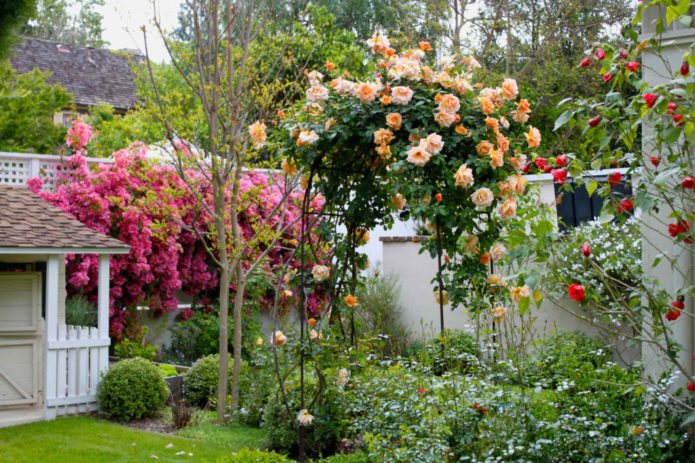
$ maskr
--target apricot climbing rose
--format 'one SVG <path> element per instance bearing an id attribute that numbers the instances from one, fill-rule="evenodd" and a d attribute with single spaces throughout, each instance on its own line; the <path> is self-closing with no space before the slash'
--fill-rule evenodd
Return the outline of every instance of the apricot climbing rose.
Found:
<path id="1" fill-rule="evenodd" d="M 490 263 L 490 256 L 487 252 L 483 254 L 482 255 L 479 260 L 480 262 L 481 263 L 487 265 Z"/>
<path id="2" fill-rule="evenodd" d="M 493 310 L 493 316 L 496 320 L 500 320 L 504 318 L 508 313 L 508 309 L 506 306 L 500 305 L 501 306 L 496 306 Z"/>
<path id="3" fill-rule="evenodd" d="M 491 205 L 494 199 L 494 196 L 492 192 L 489 188 L 484 187 L 477 190 L 472 194 L 471 198 L 473 202 L 476 206 L 485 208 Z"/>
<path id="4" fill-rule="evenodd" d="M 522 299 L 530 296 L 530 291 L 529 286 L 525 285 L 518 287 L 512 287 L 510 290 L 510 295 L 514 303 L 520 303 Z"/>
<path id="5" fill-rule="evenodd" d="M 473 184 L 474 180 L 472 169 L 468 168 L 466 164 L 462 164 L 459 168 L 455 174 L 455 185 L 462 187 L 467 187 L 472 184 Z"/>
<path id="6" fill-rule="evenodd" d="M 498 211 L 502 219 L 507 220 L 515 217 L 517 210 L 517 204 L 515 198 L 510 198 L 506 200 L 499 206 Z"/>
<path id="7" fill-rule="evenodd" d="M 279 347 L 285 344 L 287 340 L 287 337 L 280 331 L 276 331 L 272 333 L 271 332 L 270 341 L 271 345 L 276 345 L 274 346 Z"/>
<path id="8" fill-rule="evenodd" d="M 507 252 L 507 250 L 503 243 L 495 243 L 490 250 L 490 254 L 494 262 L 496 262 L 504 258 Z"/>
<path id="9" fill-rule="evenodd" d="M 494 149 L 494 145 L 490 142 L 486 140 L 482 140 L 476 147 L 476 150 L 478 154 L 482 156 L 489 155 Z"/>
<path id="10" fill-rule="evenodd" d="M 392 131 L 388 129 L 381 128 L 374 132 L 374 143 L 378 145 L 385 145 L 390 143 L 394 139 L 394 135 Z"/>
<path id="11" fill-rule="evenodd" d="M 306 95 L 307 99 L 313 103 L 319 103 L 328 99 L 329 94 L 328 93 L 328 89 L 322 85 L 313 85 L 306 91 Z"/>
<path id="12" fill-rule="evenodd" d="M 288 175 L 292 175 L 296 174 L 297 170 L 297 168 L 294 162 L 294 160 L 290 159 L 283 159 L 281 162 L 281 169 Z"/>
<path id="13" fill-rule="evenodd" d="M 320 282 L 325 280 L 330 277 L 330 270 L 328 266 L 322 265 L 315 265 L 312 269 L 312 275 L 316 281 Z"/>
<path id="14" fill-rule="evenodd" d="M 500 134 L 498 136 L 497 142 L 497 146 L 502 152 L 506 153 L 510 150 L 510 145 L 509 141 L 504 135 Z"/>
<path id="15" fill-rule="evenodd" d="M 444 94 L 439 102 L 439 108 L 438 106 L 439 111 L 445 112 L 454 113 L 458 112 L 460 108 L 460 101 L 458 97 L 452 94 Z"/>
<path id="16" fill-rule="evenodd" d="M 395 194 L 391 199 L 391 201 L 398 210 L 402 209 L 406 205 L 406 201 L 404 197 L 400 194 Z"/>
<path id="17" fill-rule="evenodd" d="M 440 111 L 435 113 L 434 118 L 437 123 L 444 127 L 449 127 L 461 119 L 454 113 Z"/>
<path id="18" fill-rule="evenodd" d="M 438 154 L 443 149 L 444 145 L 441 135 L 434 133 L 430 133 L 426 138 L 422 140 L 423 147 L 429 152 L 433 154 Z"/>
<path id="19" fill-rule="evenodd" d="M 371 48 L 373 52 L 378 53 L 385 54 L 390 46 L 390 42 L 388 38 L 380 31 L 376 31 L 371 38 L 366 41 L 366 44 Z"/>
<path id="20" fill-rule="evenodd" d="M 341 78 L 337 78 L 332 80 L 330 85 L 336 93 L 342 95 L 346 95 L 354 92 L 355 83 L 351 81 Z"/>
<path id="21" fill-rule="evenodd" d="M 498 286 L 500 285 L 505 286 L 507 282 L 504 282 L 504 277 L 500 274 L 490 274 L 486 280 L 487 283 L 491 285 Z"/>
<path id="22" fill-rule="evenodd" d="M 248 128 L 249 135 L 254 142 L 254 148 L 258 149 L 264 146 L 267 138 L 265 130 L 267 126 L 259 121 L 254 122 L 256 123 L 251 124 Z"/>
<path id="23" fill-rule="evenodd" d="M 518 175 L 509 181 L 512 187 L 512 191 L 516 194 L 523 194 L 527 183 L 527 179 L 522 175 Z"/>
<path id="24" fill-rule="evenodd" d="M 377 88 L 376 84 L 369 82 L 361 82 L 354 85 L 354 93 L 361 102 L 367 103 L 371 102 L 375 99 L 377 92 Z"/>
<path id="25" fill-rule="evenodd" d="M 365 245 L 368 243 L 369 239 L 369 231 L 365 228 L 358 228 L 355 232 L 355 238 L 358 245 Z"/>
<path id="26" fill-rule="evenodd" d="M 531 148 L 538 147 L 541 142 L 541 135 L 539 130 L 535 127 L 531 126 L 528 133 L 525 134 L 528 145 Z"/>
<path id="27" fill-rule="evenodd" d="M 511 100 L 516 98 L 519 92 L 517 83 L 514 79 L 508 78 L 503 81 L 501 88 L 501 95 L 503 99 Z"/>
<path id="28" fill-rule="evenodd" d="M 297 416 L 298 423 L 302 426 L 306 426 L 311 425 L 314 419 L 314 416 L 313 416 L 309 413 L 307 409 L 304 409 L 300 410 Z"/>
<path id="29" fill-rule="evenodd" d="M 425 165 L 430 160 L 431 154 L 427 151 L 421 145 L 410 148 L 406 153 L 407 155 L 407 161 L 417 166 L 421 167 Z"/>
<path id="30" fill-rule="evenodd" d="M 298 135 L 297 145 L 300 146 L 310 145 L 318 141 L 319 137 L 317 133 L 313 130 L 309 131 L 303 130 Z"/>
<path id="31" fill-rule="evenodd" d="M 490 153 L 490 164 L 493 169 L 504 166 L 504 154 L 502 151 L 496 150 L 492 150 Z"/>
<path id="32" fill-rule="evenodd" d="M 493 101 L 488 97 L 479 97 L 478 102 L 479 100 L 480 107 L 484 114 L 489 115 L 493 113 L 494 113 L 495 109 L 496 109 Z"/>
<path id="33" fill-rule="evenodd" d="M 349 371 L 345 368 L 343 368 L 338 371 L 337 378 L 335 382 L 335 384 L 339 386 L 343 386 L 348 383 L 350 375 Z"/>
<path id="34" fill-rule="evenodd" d="M 479 239 L 476 235 L 470 235 L 466 237 L 466 242 L 464 246 L 464 250 L 465 252 L 474 254 L 478 253 Z"/>
<path id="35" fill-rule="evenodd" d="M 520 123 L 524 123 L 528 121 L 530 112 L 531 112 L 530 105 L 527 99 L 523 99 L 516 103 L 517 109 L 511 112 L 512 119 Z"/>
<path id="36" fill-rule="evenodd" d="M 395 104 L 405 105 L 409 103 L 413 95 L 413 90 L 407 87 L 403 86 L 399 86 L 397 87 L 393 87 L 391 92 L 392 102 Z"/>
<path id="37" fill-rule="evenodd" d="M 440 297 L 440 292 L 438 291 L 434 291 L 435 300 L 437 304 L 439 304 L 441 300 L 442 305 L 446 305 L 449 303 L 448 294 L 446 290 L 442 290 L 444 291 L 441 291 L 441 299 Z"/>
<path id="38" fill-rule="evenodd" d="M 386 124 L 391 128 L 396 131 L 400 129 L 402 125 L 402 117 L 400 113 L 390 113 L 386 115 Z"/>
<path id="39" fill-rule="evenodd" d="M 460 124 L 455 127 L 456 134 L 457 133 L 464 136 L 468 134 L 468 129 L 464 126 Z"/>
<path id="40" fill-rule="evenodd" d="M 353 294 L 348 294 L 344 299 L 347 306 L 350 307 L 354 307 L 358 305 L 358 302 L 357 297 L 352 295 Z"/>

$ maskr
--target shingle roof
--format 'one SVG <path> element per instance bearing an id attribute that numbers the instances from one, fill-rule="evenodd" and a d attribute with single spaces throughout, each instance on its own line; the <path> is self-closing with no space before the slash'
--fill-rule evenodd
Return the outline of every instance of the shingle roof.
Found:
<path id="1" fill-rule="evenodd" d="M 121 251 L 116 253 L 128 252 L 129 246 L 116 239 L 92 230 L 69 215 L 51 204 L 25 187 L 21 186 L 0 185 L 0 249 L 13 248 L 30 250 L 39 248 L 46 250 L 54 249 L 73 250 L 78 254 L 82 250 L 92 250 L 96 251 L 103 250 Z"/>
<path id="2" fill-rule="evenodd" d="M 129 59 L 144 59 L 138 55 L 131 58 L 105 49 L 100 49 L 64 44 L 33 38 L 24 38 L 22 43 L 16 46 L 11 61 L 13 69 L 20 74 L 36 69 L 53 72 L 46 82 L 52 84 L 59 83 L 74 95 L 74 103 L 78 105 L 91 106 L 100 102 L 107 102 L 120 111 L 133 108 L 138 99 Z"/>

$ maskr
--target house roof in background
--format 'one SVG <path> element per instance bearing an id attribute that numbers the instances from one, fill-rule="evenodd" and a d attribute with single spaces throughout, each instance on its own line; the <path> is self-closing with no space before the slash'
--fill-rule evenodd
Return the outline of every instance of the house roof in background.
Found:
<path id="1" fill-rule="evenodd" d="M 119 240 L 93 230 L 32 192 L 25 186 L 0 185 L 0 253 L 26 254 L 37 253 L 51 253 L 58 250 L 62 253 L 119 254 L 129 252 L 129 246 Z"/>
<path id="2" fill-rule="evenodd" d="M 104 101 L 119 110 L 132 109 L 138 100 L 134 78 L 129 61 L 133 59 L 138 60 L 144 59 L 141 55 L 128 56 L 110 50 L 63 44 L 46 40 L 24 37 L 22 43 L 15 46 L 11 62 L 13 69 L 20 74 L 29 72 L 36 69 L 53 73 L 47 79 L 47 83 L 54 84 L 58 83 L 74 95 L 73 104 L 91 106 Z"/>

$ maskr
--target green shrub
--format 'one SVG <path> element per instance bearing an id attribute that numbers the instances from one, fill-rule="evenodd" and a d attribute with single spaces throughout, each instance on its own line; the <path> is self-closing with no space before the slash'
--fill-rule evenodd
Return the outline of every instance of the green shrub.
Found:
<path id="1" fill-rule="evenodd" d="M 93 327 L 97 326 L 97 307 L 89 301 L 83 294 L 75 294 L 65 299 L 65 322 L 67 325 L 84 326 Z"/>
<path id="2" fill-rule="evenodd" d="M 166 378 L 167 377 L 179 375 L 176 369 L 173 365 L 165 364 L 158 364 L 157 368 L 162 376 Z"/>
<path id="3" fill-rule="evenodd" d="M 337 454 L 322 460 L 318 463 L 371 463 L 367 455 L 361 452 L 349 454 Z"/>
<path id="4" fill-rule="evenodd" d="M 234 454 L 217 459 L 215 463 L 284 463 L 293 461 L 286 457 L 273 452 L 252 450 L 244 448 Z"/>
<path id="5" fill-rule="evenodd" d="M 158 360 L 158 347 L 150 344 L 146 341 L 146 336 L 149 329 L 143 325 L 141 334 L 139 336 L 139 340 L 135 340 L 125 337 L 120 343 L 115 345 L 114 352 L 116 356 L 122 359 L 127 359 L 139 357 L 152 361 Z"/>
<path id="6" fill-rule="evenodd" d="M 433 372 L 438 375 L 448 371 L 458 371 L 462 373 L 470 373 L 476 371 L 480 364 L 480 350 L 478 344 L 473 335 L 461 330 L 445 330 L 444 335 L 432 339 L 425 343 L 415 343 L 402 353 L 407 357 L 422 357 L 418 360 L 433 365 Z"/>
<path id="7" fill-rule="evenodd" d="M 219 354 L 214 354 L 203 357 L 197 361 L 184 376 L 183 380 L 184 392 L 187 401 L 193 405 L 205 406 L 216 398 L 219 376 Z M 229 389 L 231 392 L 231 382 L 232 378 L 234 361 L 230 354 L 229 359 Z M 242 362 L 242 371 L 240 377 L 240 390 L 244 390 L 243 384 L 246 383 L 244 364 Z"/>
<path id="8" fill-rule="evenodd" d="M 119 362 L 106 372 L 98 388 L 97 399 L 99 406 L 102 411 L 115 418 L 127 421 L 151 415 L 164 406 L 169 394 L 169 388 L 156 367 L 149 361 L 140 357 Z"/>

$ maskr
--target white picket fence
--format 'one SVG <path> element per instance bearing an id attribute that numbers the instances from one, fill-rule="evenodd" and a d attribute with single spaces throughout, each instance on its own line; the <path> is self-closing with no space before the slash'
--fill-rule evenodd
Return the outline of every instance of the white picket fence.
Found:
<path id="1" fill-rule="evenodd" d="M 46 401 L 46 406 L 52 416 L 59 416 L 90 412 L 96 410 L 96 399 L 97 387 L 101 373 L 108 368 L 108 348 L 111 340 L 107 337 L 100 337 L 98 328 L 67 325 L 58 325 L 58 336 L 56 340 L 47 341 L 48 359 L 54 359 L 56 365 L 55 388 L 49 386 Z"/>
<path id="2" fill-rule="evenodd" d="M 55 188 L 57 178 L 60 170 L 67 166 L 65 158 L 60 156 L 38 154 L 16 153 L 0 152 L 0 185 L 24 185 L 28 179 L 39 177 L 43 179 L 44 189 L 51 190 Z M 105 159 L 87 158 L 88 165 L 103 164 L 113 164 L 115 160 L 109 159 Z"/>

